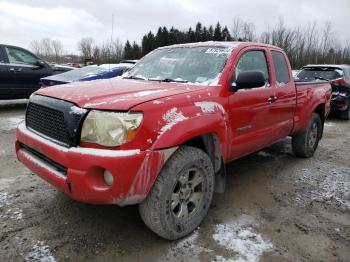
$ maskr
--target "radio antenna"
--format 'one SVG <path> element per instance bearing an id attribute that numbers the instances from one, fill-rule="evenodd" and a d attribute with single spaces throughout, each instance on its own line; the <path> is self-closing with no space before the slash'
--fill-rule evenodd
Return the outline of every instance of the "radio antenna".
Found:
<path id="1" fill-rule="evenodd" d="M 112 12 L 112 20 L 111 31 L 110 46 L 108 54 L 109 56 L 109 71 L 111 71 L 110 66 L 111 68 L 111 61 L 112 57 L 111 56 L 113 44 L 113 40 L 114 28 L 114 15 Z"/>

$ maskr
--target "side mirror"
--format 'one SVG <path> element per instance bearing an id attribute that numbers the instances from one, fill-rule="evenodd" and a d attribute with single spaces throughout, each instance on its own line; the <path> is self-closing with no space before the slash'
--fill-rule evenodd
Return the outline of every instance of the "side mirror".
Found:
<path id="1" fill-rule="evenodd" d="M 46 65 L 46 63 L 45 62 L 41 60 L 37 60 L 37 65 L 42 68 L 43 67 L 47 66 Z"/>
<path id="2" fill-rule="evenodd" d="M 263 87 L 266 83 L 266 80 L 264 74 L 260 71 L 244 71 L 239 74 L 235 83 L 232 83 L 231 87 L 231 91 L 241 89 L 247 89 Z"/>

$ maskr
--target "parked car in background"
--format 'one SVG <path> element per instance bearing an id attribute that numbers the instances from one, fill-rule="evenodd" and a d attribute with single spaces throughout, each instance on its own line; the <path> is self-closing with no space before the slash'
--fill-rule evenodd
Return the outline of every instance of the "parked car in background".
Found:
<path id="1" fill-rule="evenodd" d="M 58 64 L 51 63 L 47 63 L 53 68 L 54 74 L 59 74 L 70 71 L 76 69 L 76 68 L 71 66 Z"/>
<path id="2" fill-rule="evenodd" d="M 40 88 L 40 78 L 54 74 L 53 68 L 46 62 L 42 60 L 29 51 L 20 47 L 0 44 L 0 99 L 12 99 L 27 98 L 35 91 Z"/>
<path id="3" fill-rule="evenodd" d="M 297 76 L 300 81 L 313 81 L 316 79 L 326 79 L 330 81 L 332 88 L 332 94 L 331 107 L 332 111 L 336 113 L 341 119 L 350 120 L 350 65 L 327 65 L 317 64 L 315 65 L 310 65 L 304 66 Z"/>
<path id="4" fill-rule="evenodd" d="M 64 73 L 56 75 L 45 77 L 41 79 L 42 87 L 44 87 L 61 84 L 83 81 L 90 81 L 100 79 L 107 79 L 121 75 L 127 70 L 134 65 L 130 63 L 121 63 L 119 64 L 112 64 L 92 65 L 77 69 Z"/>
<path id="5" fill-rule="evenodd" d="M 67 66 L 70 66 L 76 68 L 80 68 L 84 66 L 83 64 L 75 63 L 67 63 Z"/>
<path id="6" fill-rule="evenodd" d="M 131 64 L 135 64 L 140 60 L 123 60 L 119 63 L 127 63 Z"/>
<path id="7" fill-rule="evenodd" d="M 292 70 L 292 76 L 295 77 L 296 77 L 301 70 Z"/>
<path id="8" fill-rule="evenodd" d="M 74 199 L 93 204 L 116 204 L 121 206 L 138 204 L 141 217 L 148 227 L 163 238 L 174 240 L 183 237 L 197 228 L 206 216 L 213 198 L 214 191 L 223 193 L 225 185 L 225 163 L 229 162 L 267 147 L 288 136 L 292 136 L 292 147 L 295 155 L 304 158 L 313 156 L 323 133 L 324 122 L 330 110 L 331 86 L 327 81 L 316 81 L 300 83 L 294 81 L 287 56 L 280 48 L 266 44 L 237 42 L 205 42 L 201 43 L 177 45 L 159 48 L 142 59 L 122 77 L 107 81 L 100 81 L 40 89 L 30 99 L 26 112 L 26 121 L 17 128 L 16 152 L 19 160 L 35 173 Z"/>

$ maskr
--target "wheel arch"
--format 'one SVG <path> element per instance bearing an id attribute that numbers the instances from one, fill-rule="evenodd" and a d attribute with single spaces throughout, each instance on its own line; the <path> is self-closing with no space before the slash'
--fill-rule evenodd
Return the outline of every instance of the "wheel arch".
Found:
<path id="1" fill-rule="evenodd" d="M 324 137 L 323 136 L 324 127 L 325 117 L 325 105 L 324 103 L 317 105 L 313 112 L 314 113 L 318 114 L 321 120 L 321 131 L 320 138 Z"/>
<path id="2" fill-rule="evenodd" d="M 216 173 L 221 169 L 223 161 L 221 142 L 218 136 L 215 132 L 210 132 L 212 133 L 209 133 L 193 137 L 182 143 L 182 145 L 186 145 L 194 147 L 203 150 L 209 157 L 210 158 L 214 168 L 215 173 Z"/>

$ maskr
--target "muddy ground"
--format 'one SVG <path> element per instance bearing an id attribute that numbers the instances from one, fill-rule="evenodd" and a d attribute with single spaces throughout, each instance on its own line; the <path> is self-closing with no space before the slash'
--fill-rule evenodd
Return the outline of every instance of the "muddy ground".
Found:
<path id="1" fill-rule="evenodd" d="M 271 147 L 227 165 L 229 175 L 227 191 L 224 195 L 216 195 L 208 215 L 200 227 L 191 235 L 177 242 L 170 242 L 159 238 L 144 226 L 138 214 L 137 207 L 98 206 L 83 204 L 72 200 L 36 176 L 31 174 L 16 158 L 14 150 L 15 128 L 18 123 L 23 120 L 26 100 L 16 102 L 0 102 L 0 261 L 237 261 L 350 261 L 350 122 L 331 119 L 326 122 L 324 137 L 314 157 L 310 159 L 300 159 L 293 156 L 289 138 Z"/>

